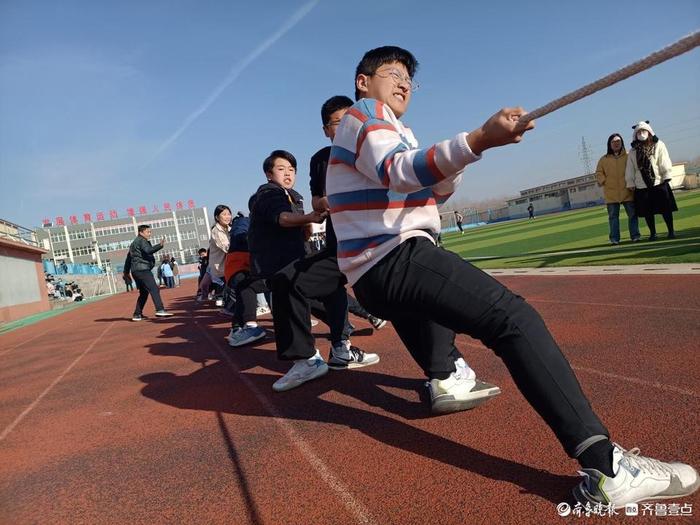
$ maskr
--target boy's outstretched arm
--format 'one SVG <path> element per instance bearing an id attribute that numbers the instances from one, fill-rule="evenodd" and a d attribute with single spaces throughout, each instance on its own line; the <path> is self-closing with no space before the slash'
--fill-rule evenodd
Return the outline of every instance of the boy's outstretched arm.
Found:
<path id="1" fill-rule="evenodd" d="M 467 139 L 470 148 L 474 154 L 479 155 L 487 149 L 520 142 L 525 132 L 535 127 L 534 121 L 522 123 L 519 119 L 527 113 L 524 109 L 520 107 L 514 108 L 504 108 L 492 116 L 480 127 L 468 134 Z"/>
<path id="2" fill-rule="evenodd" d="M 524 132 L 534 127 L 533 123 L 522 124 L 517 121 L 525 112 L 520 108 L 503 109 L 471 134 L 461 133 L 451 140 L 445 140 L 425 149 L 410 149 L 396 127 L 384 117 L 384 105 L 378 101 L 367 99 L 347 112 L 344 124 L 337 132 L 331 163 L 349 163 L 364 175 L 390 189 L 402 193 L 410 193 L 433 187 L 434 192 L 445 197 L 454 192 L 455 179 L 468 164 L 478 160 L 481 152 L 489 148 L 520 141 Z"/>

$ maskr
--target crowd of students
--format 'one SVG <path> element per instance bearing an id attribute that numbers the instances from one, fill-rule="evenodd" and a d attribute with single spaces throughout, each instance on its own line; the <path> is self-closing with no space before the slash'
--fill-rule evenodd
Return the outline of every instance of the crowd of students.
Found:
<path id="1" fill-rule="evenodd" d="M 380 357 L 351 345 L 348 311 L 360 307 L 377 328 L 389 319 L 409 353 L 427 377 L 432 412 L 445 413 L 473 408 L 499 395 L 499 387 L 479 380 L 455 345 L 455 333 L 465 333 L 480 340 L 502 359 L 522 394 L 553 432 L 565 451 L 580 463 L 583 480 L 574 489 L 575 500 L 588 507 L 620 507 L 633 502 L 684 496 L 695 491 L 700 484 L 696 470 L 680 462 L 666 463 L 640 455 L 638 449 L 627 450 L 615 443 L 586 398 L 570 366 L 539 314 L 522 298 L 462 258 L 436 245 L 441 225 L 437 206 L 447 200 L 461 181 L 466 166 L 479 160 L 485 150 L 519 142 L 534 123 L 519 120 L 526 112 L 521 108 L 504 108 L 474 130 L 421 149 L 413 133 L 401 120 L 418 85 L 414 79 L 418 64 L 411 52 L 389 45 L 366 52 L 355 71 L 355 101 L 341 95 L 326 100 L 321 109 L 323 132 L 333 143 L 314 154 L 310 163 L 312 204 L 306 212 L 302 196 L 295 190 L 298 160 L 289 152 L 275 149 L 263 162 L 262 170 L 267 180 L 249 198 L 249 216 L 240 213 L 234 218 L 228 205 L 217 205 L 206 267 L 199 283 L 199 301 L 205 300 L 212 285 L 232 287 L 236 297 L 228 343 L 238 348 L 266 336 L 256 319 L 257 294 L 270 295 L 277 356 L 292 366 L 271 385 L 274 391 L 283 392 L 325 375 L 329 369 L 348 370 L 378 364 Z M 140 266 L 132 270 L 139 290 L 147 295 L 152 275 L 140 271 L 141 264 L 160 248 L 137 238 L 129 254 Z M 326 360 L 318 350 L 311 329 L 311 313 L 330 327 L 331 348 Z M 325 250 L 308 255 L 304 245 L 312 224 L 327 221 Z M 142 315 L 143 301 L 140 295 L 134 317 Z M 349 284 L 357 301 L 346 291 Z"/>

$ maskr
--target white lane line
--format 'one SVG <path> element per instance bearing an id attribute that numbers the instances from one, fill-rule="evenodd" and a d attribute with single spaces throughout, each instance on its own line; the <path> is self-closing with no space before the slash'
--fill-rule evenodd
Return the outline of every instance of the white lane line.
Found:
<path id="1" fill-rule="evenodd" d="M 633 377 L 621 375 L 590 368 L 577 366 L 571 364 L 572 368 L 577 371 L 581 371 L 608 378 L 623 381 L 648 387 L 653 387 L 662 390 L 681 394 L 700 399 L 700 395 L 691 390 L 681 388 L 659 382 L 653 382 Z"/>
<path id="2" fill-rule="evenodd" d="M 659 389 L 663 391 L 676 393 L 700 399 L 700 395 L 694 391 L 659 382 L 648 381 L 634 377 L 621 375 L 586 367 L 581 367 L 570 362 L 571 367 L 576 371 L 584 372 L 615 380 L 624 381 L 630 383 Z M 461 343 L 470 347 L 489 350 L 482 344 L 477 344 L 462 340 Z M 458 334 L 463 339 L 465 336 Z"/>
<path id="3" fill-rule="evenodd" d="M 527 302 L 534 302 L 571 305 L 602 306 L 616 307 L 629 309 L 633 308 L 637 308 L 659 310 L 672 310 L 677 311 L 700 312 L 700 309 L 696 308 L 690 308 L 667 306 L 657 306 L 651 305 L 629 304 L 605 303 L 592 302 L 572 301 L 568 300 L 564 301 L 540 299 L 535 299 L 527 298 Z"/>
<path id="4" fill-rule="evenodd" d="M 312 447 L 300 436 L 289 421 L 285 419 L 246 375 L 242 374 L 240 368 L 233 362 L 229 356 L 204 328 L 195 320 L 195 324 L 232 370 L 250 390 L 276 423 L 280 426 L 292 443 L 320 476 L 333 490 L 343 503 L 346 508 L 355 518 L 358 524 L 378 524 L 367 508 L 359 501 L 353 497 L 350 488 L 339 479 L 322 459 L 315 454 Z"/>
<path id="5" fill-rule="evenodd" d="M 95 346 L 115 323 L 117 321 L 112 321 L 105 329 L 61 374 L 10 424 L 6 427 L 0 435 L 0 442 L 4 440 L 14 429 L 38 404 L 58 382 L 60 382 L 81 359 Z"/>

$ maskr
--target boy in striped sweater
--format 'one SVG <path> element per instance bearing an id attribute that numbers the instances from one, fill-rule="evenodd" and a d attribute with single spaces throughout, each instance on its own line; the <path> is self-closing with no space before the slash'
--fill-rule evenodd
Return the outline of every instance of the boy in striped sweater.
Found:
<path id="1" fill-rule="evenodd" d="M 696 470 L 681 463 L 664 463 L 637 455 L 639 450 L 627 451 L 610 441 L 608 430 L 594 413 L 568 363 L 537 312 L 520 297 L 454 253 L 436 247 L 435 240 L 441 228 L 437 206 L 452 195 L 467 165 L 480 159 L 484 150 L 520 141 L 534 123 L 520 123 L 523 108 L 503 108 L 475 130 L 420 150 L 412 132 L 399 120 L 406 111 L 417 84 L 413 79 L 418 63 L 409 51 L 388 45 L 367 52 L 355 70 L 356 104 L 346 112 L 335 134 L 327 176 L 327 193 L 338 242 L 338 263 L 361 304 L 374 315 L 391 321 L 406 347 L 427 376 L 433 410 L 441 412 L 460 408 L 478 386 L 474 372 L 456 358 L 455 333 L 465 333 L 482 341 L 503 360 L 521 392 L 556 435 L 566 452 L 581 463 L 584 479 L 573 492 L 581 504 L 610 504 L 616 507 L 644 500 L 677 497 L 692 493 L 700 486 Z"/>

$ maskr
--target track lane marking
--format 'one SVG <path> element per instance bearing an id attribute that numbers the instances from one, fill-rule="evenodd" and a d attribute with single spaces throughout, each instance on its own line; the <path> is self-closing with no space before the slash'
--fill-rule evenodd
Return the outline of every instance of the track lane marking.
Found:
<path id="1" fill-rule="evenodd" d="M 50 391 L 53 387 L 61 381 L 70 371 L 102 338 L 115 323 L 117 321 L 112 321 L 98 337 L 72 362 L 41 394 L 11 423 L 6 427 L 0 435 L 0 442 L 2 442 L 14 429 L 39 403 Z"/>
<path id="2" fill-rule="evenodd" d="M 565 301 L 541 299 L 533 299 L 529 298 L 525 300 L 530 303 L 538 302 L 543 303 L 561 304 L 570 305 L 602 306 L 626 308 L 636 308 L 660 310 L 673 310 L 677 311 L 700 312 L 700 309 L 696 308 L 690 308 L 667 306 L 641 305 L 637 304 L 600 303 L 596 302 L 570 301 Z"/>
<path id="3" fill-rule="evenodd" d="M 244 375 L 220 345 L 195 319 L 194 323 L 214 347 L 231 369 L 249 389 L 265 409 L 272 417 L 273 421 L 279 425 L 292 443 L 320 476 L 322 480 L 326 482 L 341 500 L 346 508 L 356 519 L 356 523 L 378 525 L 378 523 L 364 505 L 352 496 L 350 489 L 337 477 L 326 463 L 314 453 L 313 449 L 297 432 L 289 421 L 281 415 L 249 378 Z"/>
<path id="4" fill-rule="evenodd" d="M 622 375 L 581 366 L 575 365 L 569 361 L 571 368 L 577 371 L 585 372 L 607 378 L 619 380 L 634 384 L 656 388 L 665 391 L 684 395 L 700 399 L 700 395 L 694 391 L 658 382 L 648 381 L 631 376 L 626 376 Z M 491 350 L 481 344 L 476 344 L 464 340 L 464 334 L 458 334 L 462 339 L 461 343 L 467 346 L 480 349 Z"/>

